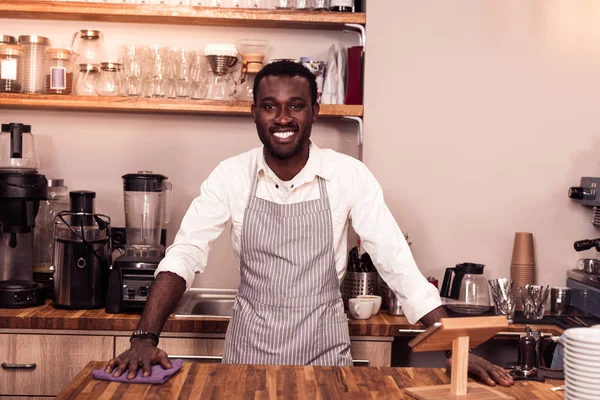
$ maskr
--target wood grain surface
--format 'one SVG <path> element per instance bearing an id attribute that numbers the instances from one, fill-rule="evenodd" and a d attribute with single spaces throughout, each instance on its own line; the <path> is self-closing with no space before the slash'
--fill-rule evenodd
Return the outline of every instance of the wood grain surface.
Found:
<path id="1" fill-rule="evenodd" d="M 131 331 L 135 330 L 141 314 L 137 313 L 107 314 L 104 309 L 86 310 L 71 310 L 59 309 L 53 306 L 49 300 L 44 305 L 37 307 L 17 309 L 0 309 L 0 329 L 44 329 L 67 330 L 120 331 Z M 411 325 L 404 316 L 391 316 L 385 310 L 366 320 L 348 320 L 350 336 L 398 336 L 407 335 L 414 336 L 417 334 L 405 332 L 424 329 L 422 324 Z M 163 332 L 190 333 L 225 333 L 229 322 L 229 318 L 201 317 L 175 317 L 171 316 L 165 325 Z M 546 333 L 560 335 L 563 331 L 554 325 L 540 325 L 535 327 Z M 525 325 L 511 325 L 505 330 L 509 332 L 525 332 Z"/>
<path id="2" fill-rule="evenodd" d="M 35 95 L 4 93 L 0 93 L 0 107 L 11 108 L 45 109 L 54 110 L 69 110 L 110 112 L 159 113 L 198 114 L 235 115 L 250 115 L 250 102 L 240 101 L 190 100 L 148 98 L 124 97 L 100 97 L 65 95 Z M 323 104 L 319 116 L 328 117 L 356 116 L 361 117 L 363 113 L 363 105 L 331 105 Z"/>
<path id="3" fill-rule="evenodd" d="M 345 13 L 322 11 L 279 10 L 253 9 L 234 9 L 207 7 L 183 7 L 179 6 L 122 4 L 77 3 L 53 1 L 15 0 L 0 1 L 0 14 L 5 18 L 88 21 L 97 21 L 131 23 L 194 25 L 258 27 L 308 29 L 342 29 L 344 24 L 348 23 L 365 25 L 366 21 L 366 13 Z"/>
<path id="4" fill-rule="evenodd" d="M 450 381 L 444 369 L 341 367 L 275 366 L 232 365 L 214 364 L 184 363 L 183 369 L 163 385 L 126 384 L 95 380 L 91 375 L 92 369 L 104 367 L 105 362 L 90 362 L 72 382 L 56 399 L 71 399 L 95 400 L 101 398 L 136 399 L 148 400 L 159 399 L 281 399 L 406 399 L 411 398 L 404 393 L 404 388 L 446 384 Z M 549 388 L 561 385 L 562 381 L 548 381 L 544 383 L 519 381 L 512 388 L 495 387 L 494 389 L 517 399 L 536 400 L 564 399 L 562 392 L 552 392 Z"/>

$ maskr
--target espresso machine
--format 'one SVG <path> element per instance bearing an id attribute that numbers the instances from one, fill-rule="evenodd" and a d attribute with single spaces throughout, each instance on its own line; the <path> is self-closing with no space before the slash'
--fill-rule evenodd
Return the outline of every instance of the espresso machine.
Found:
<path id="1" fill-rule="evenodd" d="M 596 317 L 600 318 L 600 261 L 595 260 L 590 261 L 599 261 L 595 263 L 591 262 L 576 268 L 567 271 L 567 287 L 571 288 L 571 306 L 575 307 L 583 311 Z M 600 178 L 596 177 L 582 177 L 579 186 L 569 188 L 568 195 L 573 201 L 591 209 L 592 215 L 590 222 L 595 226 L 600 226 Z M 579 240 L 574 243 L 574 249 L 579 252 L 590 249 L 594 249 L 600 253 L 600 238 Z"/>
<path id="2" fill-rule="evenodd" d="M 171 185 L 166 176 L 146 171 L 141 171 L 134 174 L 123 175 L 125 220 L 125 245 L 118 249 L 122 254 L 114 262 L 111 269 L 108 293 L 105 309 L 107 313 L 120 313 L 124 311 L 138 311 L 144 308 L 153 282 L 155 270 L 164 256 L 165 248 L 161 243 L 162 225 L 169 222 L 170 216 L 170 201 Z"/>
<path id="3" fill-rule="evenodd" d="M 53 301 L 54 305 L 61 308 L 76 309 L 90 309 L 103 307 L 105 303 L 110 263 L 111 246 L 110 239 L 110 218 L 105 215 L 95 213 L 94 200 L 97 193 L 90 191 L 74 191 L 69 193 L 70 203 L 70 211 L 60 211 L 55 218 L 54 235 L 54 246 L 52 262 L 55 269 L 54 274 L 54 284 Z"/>
<path id="4" fill-rule="evenodd" d="M 33 230 L 40 203 L 47 195 L 47 181 L 44 175 L 38 174 L 39 163 L 34 140 L 31 131 L 31 126 L 18 123 L 1 124 L 0 139 L 0 308 L 14 308 L 34 306 L 44 303 L 45 295 L 43 286 L 33 280 Z"/>

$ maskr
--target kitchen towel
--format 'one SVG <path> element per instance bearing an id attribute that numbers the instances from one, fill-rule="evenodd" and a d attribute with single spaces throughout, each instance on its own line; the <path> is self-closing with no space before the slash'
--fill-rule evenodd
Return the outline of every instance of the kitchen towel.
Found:
<path id="1" fill-rule="evenodd" d="M 97 379 L 125 383 L 159 384 L 164 384 L 167 380 L 181 369 L 183 364 L 183 360 L 179 359 L 171 361 L 172 368 L 168 369 L 164 369 L 161 365 L 157 364 L 152 366 L 151 375 L 147 377 L 142 377 L 142 372 L 141 367 L 138 371 L 136 376 L 132 379 L 127 379 L 128 372 L 126 370 L 120 377 L 115 377 L 111 374 L 107 373 L 104 368 L 102 369 L 96 369 L 92 371 L 92 376 Z"/>

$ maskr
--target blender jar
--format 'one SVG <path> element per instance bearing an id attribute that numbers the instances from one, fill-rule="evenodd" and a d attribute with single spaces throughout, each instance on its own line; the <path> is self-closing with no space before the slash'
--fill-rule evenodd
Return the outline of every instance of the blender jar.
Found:
<path id="1" fill-rule="evenodd" d="M 170 216 L 170 197 L 171 185 L 168 181 L 166 176 L 146 171 L 141 171 L 135 174 L 128 174 L 123 176 L 126 238 L 125 254 L 136 257 L 142 257 L 146 256 L 159 257 L 164 254 L 164 248 L 160 243 L 161 232 L 163 223 L 168 223 Z"/>

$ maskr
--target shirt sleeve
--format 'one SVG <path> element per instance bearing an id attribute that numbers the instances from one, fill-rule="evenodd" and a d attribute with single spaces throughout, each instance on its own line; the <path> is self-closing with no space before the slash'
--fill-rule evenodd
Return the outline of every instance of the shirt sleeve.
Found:
<path id="1" fill-rule="evenodd" d="M 403 307 L 403 311 L 409 322 L 413 325 L 425 315 L 442 304 L 437 289 L 427 281 L 418 268 L 403 234 L 390 211 L 385 203 L 382 190 L 376 179 L 366 166 L 361 163 L 356 181 L 357 189 L 355 200 L 350 212 L 350 216 L 354 230 L 360 236 L 362 245 L 372 258 L 374 264 L 382 278 L 399 299 Z"/>
<path id="2" fill-rule="evenodd" d="M 155 272 L 155 277 L 158 273 L 167 271 L 175 273 L 186 281 L 186 286 L 188 290 L 192 285 L 196 273 L 202 273 L 207 265 L 208 257 L 212 243 L 221 235 L 230 217 L 230 210 L 227 197 L 223 187 L 222 173 L 223 168 L 221 163 L 201 185 L 200 195 L 193 200 L 182 221 L 173 244 L 166 250 L 166 254 Z"/>

